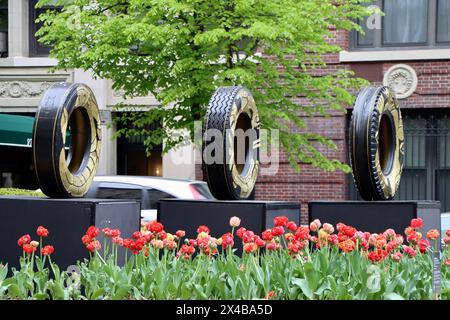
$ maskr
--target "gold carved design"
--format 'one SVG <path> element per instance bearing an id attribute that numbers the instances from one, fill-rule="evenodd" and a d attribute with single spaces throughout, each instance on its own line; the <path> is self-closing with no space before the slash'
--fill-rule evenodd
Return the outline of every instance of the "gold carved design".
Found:
<path id="1" fill-rule="evenodd" d="M 245 198 L 249 197 L 255 186 L 259 169 L 259 160 L 253 158 L 255 157 L 250 157 L 249 169 L 245 173 L 241 173 L 237 165 L 234 161 L 234 147 L 233 140 L 235 135 L 237 120 L 241 114 L 247 115 L 251 121 L 251 128 L 259 130 L 260 124 L 258 113 L 255 102 L 251 94 L 246 89 L 242 89 L 237 93 L 237 97 L 240 97 L 241 101 L 240 109 L 236 103 L 236 98 L 232 107 L 229 120 L 230 126 L 230 134 L 228 134 L 228 144 L 229 148 L 228 153 L 230 157 L 228 164 L 232 174 L 233 184 L 234 189 L 240 187 L 240 194 L 241 198 Z M 260 146 L 260 141 L 256 139 L 250 147 L 257 153 Z"/>
<path id="2" fill-rule="evenodd" d="M 89 189 L 96 172 L 100 156 L 101 136 L 100 120 L 98 107 L 93 92 L 87 87 L 81 86 L 77 88 L 77 98 L 75 104 L 74 109 L 81 108 L 86 113 L 89 120 L 89 127 L 80 127 L 72 128 L 72 130 L 90 130 L 90 149 L 84 152 L 89 152 L 89 158 L 85 166 L 80 164 L 80 170 L 73 172 L 69 168 L 69 166 L 66 160 L 64 147 L 61 151 L 59 158 L 59 172 L 64 189 L 73 197 L 81 197 L 85 195 Z M 65 143 L 65 134 L 70 118 L 65 109 L 65 113 L 61 119 L 61 128 L 63 135 L 63 140 Z M 76 148 L 81 146 L 73 146 Z"/>

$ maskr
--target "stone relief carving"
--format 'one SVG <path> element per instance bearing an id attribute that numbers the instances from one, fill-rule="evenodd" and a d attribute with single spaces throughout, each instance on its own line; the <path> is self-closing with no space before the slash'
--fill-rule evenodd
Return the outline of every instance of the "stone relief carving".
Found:
<path id="1" fill-rule="evenodd" d="M 393 90 L 395 94 L 397 99 L 404 99 L 412 95 L 416 89 L 418 82 L 417 75 L 414 69 L 408 65 L 404 64 L 398 64 L 393 66 L 385 73 L 383 82 L 385 86 L 389 87 Z"/>
<path id="2" fill-rule="evenodd" d="M 0 83 L 0 98 L 36 98 L 43 94 L 54 82 L 43 82 L 21 81 L 4 81 Z"/>

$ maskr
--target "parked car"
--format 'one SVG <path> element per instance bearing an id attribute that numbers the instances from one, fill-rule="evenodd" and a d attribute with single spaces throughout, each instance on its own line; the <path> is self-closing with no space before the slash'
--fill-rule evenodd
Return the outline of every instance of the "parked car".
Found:
<path id="1" fill-rule="evenodd" d="M 144 221 L 156 220 L 157 214 L 157 204 L 159 200 L 168 198 L 189 199 L 214 199 L 206 183 L 201 181 L 162 178 L 158 177 L 138 176 L 96 176 L 89 191 L 86 196 L 87 198 L 108 199 L 136 199 L 141 201 L 141 216 Z"/>

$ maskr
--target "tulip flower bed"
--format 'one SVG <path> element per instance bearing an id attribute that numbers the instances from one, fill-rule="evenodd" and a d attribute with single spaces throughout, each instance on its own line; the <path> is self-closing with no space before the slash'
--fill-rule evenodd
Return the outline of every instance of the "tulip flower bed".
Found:
<path id="1" fill-rule="evenodd" d="M 207 226 L 199 226 L 197 238 L 185 239 L 185 232 L 180 230 L 172 234 L 166 232 L 159 222 L 151 222 L 133 234 L 132 239 L 122 239 L 119 230 L 89 228 L 81 240 L 92 257 L 67 271 L 61 271 L 50 258 L 55 249 L 43 241 L 48 239 L 49 231 L 41 226 L 37 231 L 39 241 L 34 241 L 26 234 L 17 241 L 22 253 L 20 270 L 12 270 L 12 276 L 7 276 L 7 265 L 0 265 L 0 299 L 7 299 L 417 299 L 450 298 L 450 231 L 443 237 L 446 245 L 442 254 L 441 276 L 442 280 L 441 295 L 435 296 L 432 291 L 433 257 L 436 253 L 438 230 L 430 230 L 424 237 L 420 232 L 422 221 L 415 218 L 405 232 L 405 237 L 390 229 L 381 234 L 364 233 L 344 224 L 332 225 L 315 220 L 308 226 L 299 226 L 283 217 L 274 218 L 275 227 L 258 235 L 240 226 L 240 219 L 234 216 L 230 221 L 230 232 L 214 239 Z M 123 266 L 117 265 L 117 249 L 122 246 L 131 254 Z M 243 245 L 242 257 L 235 254 L 235 244 L 239 240 Z M 99 233 L 103 233 L 105 241 L 98 241 Z"/>

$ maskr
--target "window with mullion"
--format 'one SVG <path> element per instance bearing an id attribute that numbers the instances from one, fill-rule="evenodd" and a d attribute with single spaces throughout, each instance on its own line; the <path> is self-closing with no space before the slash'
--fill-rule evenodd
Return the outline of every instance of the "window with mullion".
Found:
<path id="1" fill-rule="evenodd" d="M 423 47 L 450 46 L 450 0 L 379 0 L 370 3 L 377 6 L 384 12 L 384 16 L 381 18 L 382 24 L 381 30 L 374 29 L 372 30 L 367 27 L 367 20 L 358 22 L 366 34 L 364 35 L 355 31 L 351 39 L 351 48 L 363 50 L 372 49 L 403 47 L 419 48 Z"/>
<path id="2" fill-rule="evenodd" d="M 397 45 L 401 46 L 411 44 L 417 45 L 426 44 L 428 40 L 428 0 L 383 0 L 383 9 L 382 9 L 385 14 L 383 18 L 383 45 Z"/>
<path id="3" fill-rule="evenodd" d="M 450 191 L 450 118 L 446 116 L 446 117 L 437 120 L 437 141 L 438 153 L 437 158 L 436 181 L 436 196 L 437 200 L 441 201 L 441 207 L 446 211 L 450 211 L 450 197 L 449 199 Z"/>
<path id="4" fill-rule="evenodd" d="M 450 0 L 438 0 L 437 7 L 437 14 L 436 27 L 437 31 L 436 40 L 439 43 L 450 43 Z"/>
<path id="5" fill-rule="evenodd" d="M 364 34 L 359 32 L 355 34 L 357 46 L 362 47 L 370 47 L 374 46 L 375 42 L 375 30 L 369 28 L 367 24 L 367 20 L 363 20 L 362 22 L 361 19 L 358 23 L 364 32 Z M 365 3 L 364 6 L 367 6 L 366 7 L 371 4 Z M 377 5 L 379 1 L 377 1 L 373 4 Z"/>
<path id="6" fill-rule="evenodd" d="M 38 0 L 29 0 L 29 38 L 30 52 L 30 56 L 48 56 L 51 47 L 42 45 L 38 40 L 35 34 L 39 30 L 42 25 L 42 22 L 37 23 L 36 20 L 40 15 L 48 10 L 55 10 L 59 8 L 54 5 L 48 5 L 44 7 L 40 8 L 36 8 L 36 3 L 37 5 Z M 50 2 L 56 4 L 56 0 Z"/>
<path id="7" fill-rule="evenodd" d="M 8 0 L 0 0 L 0 32 L 8 32 Z"/>

